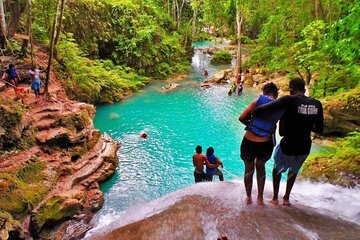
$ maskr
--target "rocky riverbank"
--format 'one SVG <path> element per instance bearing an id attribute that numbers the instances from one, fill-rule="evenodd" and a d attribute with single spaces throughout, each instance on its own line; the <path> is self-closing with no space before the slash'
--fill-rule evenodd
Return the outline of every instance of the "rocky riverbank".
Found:
<path id="1" fill-rule="evenodd" d="M 103 204 L 103 195 L 99 188 L 99 184 L 112 176 L 118 163 L 117 151 L 120 147 L 109 136 L 103 135 L 93 127 L 93 119 L 95 112 L 94 106 L 69 100 L 66 96 L 60 82 L 54 72 L 51 72 L 50 96 L 37 98 L 31 93 L 26 93 L 25 104 L 17 101 L 13 89 L 7 89 L 0 93 L 0 151 L 0 189 L 2 193 L 0 197 L 0 239 L 65 239 L 75 239 L 82 236 L 92 226 L 88 224 L 94 214 Z"/>

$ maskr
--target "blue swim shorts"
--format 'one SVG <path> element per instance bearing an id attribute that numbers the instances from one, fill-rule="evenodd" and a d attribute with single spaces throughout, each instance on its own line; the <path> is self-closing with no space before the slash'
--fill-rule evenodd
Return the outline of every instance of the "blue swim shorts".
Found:
<path id="1" fill-rule="evenodd" d="M 283 173 L 287 171 L 287 169 L 288 169 L 294 173 L 298 173 L 302 165 L 306 159 L 309 154 L 301 155 L 287 155 L 283 153 L 279 144 L 276 148 L 275 150 L 274 159 L 274 168 L 280 172 Z"/>
<path id="2" fill-rule="evenodd" d="M 31 86 L 33 90 L 37 91 L 38 90 L 40 89 L 40 82 L 37 82 L 33 81 Z"/>

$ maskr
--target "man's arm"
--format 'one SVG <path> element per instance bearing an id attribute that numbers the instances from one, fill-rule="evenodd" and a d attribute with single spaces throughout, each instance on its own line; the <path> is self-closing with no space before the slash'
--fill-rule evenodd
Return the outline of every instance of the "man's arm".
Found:
<path id="1" fill-rule="evenodd" d="M 269 103 L 259 106 L 255 107 L 255 108 L 252 112 L 253 115 L 258 115 L 265 112 L 266 111 L 274 111 L 284 109 L 286 108 L 291 97 L 292 96 L 284 96 L 282 97 Z"/>
<path id="2" fill-rule="evenodd" d="M 205 155 L 204 158 L 204 162 L 207 167 L 212 168 L 216 168 L 217 166 L 217 164 L 214 164 L 210 163 L 206 157 Z"/>
<path id="3" fill-rule="evenodd" d="M 321 102 L 319 100 L 318 113 L 316 117 L 316 119 L 313 125 L 312 131 L 316 133 L 320 133 L 321 134 L 323 132 L 324 122 L 323 110 Z"/>
<path id="4" fill-rule="evenodd" d="M 217 163 L 217 165 L 221 166 L 223 169 L 223 164 L 221 160 L 217 157 L 215 155 L 215 159 Z"/>
<path id="5" fill-rule="evenodd" d="M 248 126 L 250 123 L 251 113 L 254 109 L 256 105 L 256 103 L 258 99 L 257 97 L 256 99 L 251 102 L 248 106 L 241 114 L 239 117 L 239 121 L 245 125 L 246 126 Z"/>

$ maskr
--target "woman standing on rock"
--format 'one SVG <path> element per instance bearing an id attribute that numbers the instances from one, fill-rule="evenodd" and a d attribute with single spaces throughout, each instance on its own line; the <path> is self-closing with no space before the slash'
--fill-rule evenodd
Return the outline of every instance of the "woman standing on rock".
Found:
<path id="1" fill-rule="evenodd" d="M 268 112 L 256 117 L 252 117 L 251 113 L 255 107 L 274 101 L 278 95 L 278 87 L 272 82 L 266 84 L 263 88 L 263 95 L 261 95 L 250 104 L 242 113 L 239 117 L 239 121 L 246 125 L 246 132 L 243 138 L 240 149 L 241 151 L 241 157 L 244 162 L 245 166 L 244 183 L 247 196 L 246 200 L 246 204 L 251 204 L 252 202 L 251 196 L 252 188 L 253 174 L 256 168 L 257 176 L 258 193 L 257 202 L 258 205 L 263 205 L 263 194 L 265 182 L 265 163 L 270 159 L 275 143 L 275 139 L 274 135 L 277 121 L 281 118 L 283 111 Z"/>

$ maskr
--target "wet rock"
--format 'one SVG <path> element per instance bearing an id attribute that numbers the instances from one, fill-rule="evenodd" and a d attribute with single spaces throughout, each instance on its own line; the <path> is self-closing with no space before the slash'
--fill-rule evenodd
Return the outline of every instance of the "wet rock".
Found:
<path id="1" fill-rule="evenodd" d="M 160 91 L 163 92 L 167 92 L 176 90 L 180 85 L 176 83 L 171 83 L 167 85 L 163 87 L 162 87 Z"/>
<path id="2" fill-rule="evenodd" d="M 217 84 L 228 83 L 230 76 L 231 75 L 233 70 L 232 69 L 228 69 L 226 70 L 222 70 L 213 75 L 212 77 L 204 81 L 204 83 L 213 83 Z"/>
<path id="3" fill-rule="evenodd" d="M 325 120 L 324 125 L 324 134 L 328 135 L 332 135 L 343 136 L 350 132 L 354 131 L 360 127 L 360 88 L 354 89 L 346 93 L 341 94 L 334 97 L 330 97 L 323 101 L 324 115 Z"/>
<path id="4" fill-rule="evenodd" d="M 355 224 L 331 218 L 320 214 L 311 209 L 304 206 L 298 205 L 290 207 L 273 205 L 258 206 L 256 205 L 245 206 L 244 202 L 238 202 L 235 209 L 222 202 L 219 198 L 209 196 L 191 195 L 182 198 L 164 210 L 142 219 L 106 233 L 92 236 L 86 239 L 100 240 L 103 239 L 111 240 L 118 239 L 163 239 L 167 238 L 176 239 L 215 239 L 223 237 L 230 239 L 357 239 L 360 234 L 360 227 Z M 241 199 L 241 195 L 237 198 Z"/>
<path id="5" fill-rule="evenodd" d="M 74 222 L 74 223 L 69 225 L 66 230 L 64 235 L 62 236 L 61 240 L 73 240 L 80 239 L 84 237 L 86 232 L 90 229 L 91 229 L 91 225 L 80 222 Z"/>

